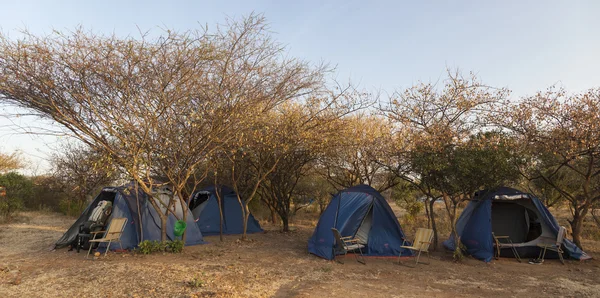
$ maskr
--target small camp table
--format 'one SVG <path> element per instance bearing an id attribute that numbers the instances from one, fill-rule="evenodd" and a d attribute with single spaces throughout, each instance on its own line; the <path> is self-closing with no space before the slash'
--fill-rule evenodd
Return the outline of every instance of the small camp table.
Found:
<path id="1" fill-rule="evenodd" d="M 521 259 L 512 241 L 509 236 L 498 236 L 493 233 L 492 233 L 495 243 L 496 243 L 497 253 L 496 259 L 500 258 L 500 250 L 502 246 L 506 247 L 510 247 L 515 257 L 518 261 L 519 262 L 521 262 Z M 506 240 L 506 243 L 502 243 L 500 240 Z"/>

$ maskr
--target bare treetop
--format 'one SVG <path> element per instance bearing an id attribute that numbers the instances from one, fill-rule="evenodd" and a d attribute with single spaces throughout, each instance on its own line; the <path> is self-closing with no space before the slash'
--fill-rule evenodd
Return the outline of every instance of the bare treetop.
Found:
<path id="1" fill-rule="evenodd" d="M 201 163 L 205 163 L 209 154 L 252 125 L 257 117 L 284 102 L 300 98 L 307 98 L 324 90 L 326 65 L 311 66 L 308 62 L 285 56 L 284 48 L 272 39 L 261 16 L 253 15 L 239 21 L 233 20 L 211 32 L 205 29 L 176 32 L 167 30 L 156 39 L 142 33 L 139 38 L 98 35 L 79 29 L 69 33 L 55 32 L 47 36 L 39 37 L 25 32 L 25 37 L 16 41 L 0 34 L 0 101 L 24 108 L 43 117 L 54 120 L 96 151 L 104 153 L 138 182 L 144 191 L 151 193 L 151 175 L 166 177 L 177 195 Z"/>

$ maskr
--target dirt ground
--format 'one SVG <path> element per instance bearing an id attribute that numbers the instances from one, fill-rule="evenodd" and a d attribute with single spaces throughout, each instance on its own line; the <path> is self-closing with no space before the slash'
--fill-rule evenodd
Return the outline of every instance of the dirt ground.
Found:
<path id="1" fill-rule="evenodd" d="M 600 262 L 596 260 L 582 262 L 570 260 L 563 267 L 558 260 L 547 260 L 543 265 L 533 265 L 506 258 L 488 264 L 469 258 L 461 263 L 454 263 L 446 252 L 433 253 L 431 265 L 420 265 L 414 268 L 396 264 L 394 258 L 367 258 L 367 265 L 362 265 L 349 256 L 343 264 L 324 260 L 307 253 L 307 240 L 313 231 L 311 226 L 296 225 L 292 233 L 280 233 L 275 226 L 265 226 L 266 233 L 251 235 L 248 242 L 237 241 L 238 236 L 228 236 L 223 243 L 216 237 L 204 237 L 210 244 L 187 247 L 182 254 L 137 255 L 130 253 L 113 253 L 95 260 L 84 260 L 85 254 L 63 249 L 52 251 L 48 249 L 75 220 L 54 213 L 23 213 L 21 222 L 0 226 L 0 297 L 63 297 L 86 296 L 115 297 L 335 297 L 347 296 L 360 297 L 470 297 L 493 296 L 507 297 L 516 296 L 539 297 L 557 296 L 578 297 L 600 297 Z M 589 254 L 600 257 L 597 242 L 586 242 Z"/>

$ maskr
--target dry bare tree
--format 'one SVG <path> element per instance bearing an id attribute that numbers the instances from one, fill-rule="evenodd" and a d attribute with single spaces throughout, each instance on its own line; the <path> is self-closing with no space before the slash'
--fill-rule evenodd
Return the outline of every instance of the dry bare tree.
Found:
<path id="1" fill-rule="evenodd" d="M 23 161 L 21 157 L 17 152 L 14 152 L 10 154 L 2 153 L 0 153 L 0 173 L 4 173 L 22 168 L 24 165 Z"/>
<path id="2" fill-rule="evenodd" d="M 273 138 L 273 144 L 277 144 L 269 154 L 270 162 L 276 166 L 267 176 L 262 186 L 261 197 L 273 213 L 277 213 L 281 219 L 283 231 L 289 231 L 289 224 L 290 216 L 294 213 L 298 206 L 292 207 L 292 203 L 298 203 L 296 189 L 300 180 L 311 171 L 326 152 L 330 152 L 339 148 L 338 138 L 345 124 L 342 119 L 352 113 L 368 106 L 373 102 L 369 94 L 362 92 L 358 92 L 349 85 L 319 96 L 315 96 L 302 103 L 290 103 L 279 108 L 277 113 L 274 113 L 271 122 L 275 124 L 276 133 L 272 134 Z"/>
<path id="3" fill-rule="evenodd" d="M 166 224 L 168 215 L 178 202 L 183 206 L 183 217 L 187 215 L 187 202 L 182 196 L 183 188 L 200 165 L 206 163 L 210 154 L 234 138 L 246 121 L 288 99 L 309 93 L 321 82 L 325 69 L 322 65 L 314 67 L 303 61 L 287 57 L 282 46 L 273 40 L 261 16 L 252 15 L 239 21 L 232 20 L 210 32 L 205 29 L 177 32 L 167 30 L 159 37 L 143 34 L 137 38 L 99 35 L 80 29 L 67 33 L 55 32 L 47 36 L 36 36 L 26 32 L 21 40 L 13 40 L 4 35 L 0 36 L 0 100 L 26 109 L 39 116 L 51 119 L 65 128 L 70 134 L 104 155 L 134 179 L 141 190 L 151 196 L 150 202 L 155 209 L 161 210 L 162 240 L 166 240 Z M 166 177 L 174 192 L 168 203 L 152 198 L 152 191 L 158 184 L 151 178 L 156 175 Z"/>
<path id="4" fill-rule="evenodd" d="M 461 189 L 442 187 L 426 183 L 426 177 L 431 176 L 432 171 L 451 163 L 452 148 L 466 144 L 472 136 L 480 132 L 483 126 L 482 119 L 499 103 L 506 99 L 509 94 L 507 89 L 492 88 L 480 82 L 474 74 L 465 77 L 458 71 L 448 71 L 447 78 L 442 82 L 443 86 L 431 83 L 421 83 L 405 90 L 395 93 L 388 106 L 382 108 L 383 113 L 394 123 L 395 147 L 391 152 L 396 161 L 388 167 L 398 175 L 398 177 L 407 181 L 428 197 L 428 213 L 434 233 L 434 243 L 436 247 L 438 238 L 433 205 L 438 198 L 443 198 L 452 224 L 452 233 L 455 235 L 456 207 L 467 198 Z M 414 165 L 417 160 L 419 165 Z"/>
<path id="5" fill-rule="evenodd" d="M 370 185 L 379 191 L 384 191 L 394 186 L 397 182 L 397 176 L 387 169 L 386 165 L 390 163 L 387 147 L 389 147 L 391 138 L 391 127 L 387 119 L 380 116 L 366 113 L 359 113 L 344 118 L 344 123 L 336 135 L 336 146 L 332 146 L 321 159 L 321 171 L 324 177 L 338 190 L 360 184 Z"/>
<path id="6" fill-rule="evenodd" d="M 542 180 L 546 185 L 555 190 L 567 201 L 571 211 L 572 217 L 569 221 L 572 230 L 573 242 L 582 249 L 581 235 L 585 216 L 600 202 L 600 89 L 592 89 L 579 94 L 569 94 L 564 90 L 552 87 L 545 92 L 541 92 L 506 107 L 497 119 L 500 124 L 512 130 L 522 146 L 520 151 L 531 158 L 525 173 L 530 180 Z"/>
<path id="7" fill-rule="evenodd" d="M 107 163 L 104 156 L 84 146 L 71 143 L 65 143 L 60 147 L 59 152 L 52 154 L 50 160 L 52 171 L 52 176 L 54 176 L 57 188 L 68 195 L 67 200 L 67 213 L 72 210 L 71 202 L 75 204 L 74 213 L 68 215 L 76 215 L 83 211 L 85 204 L 91 199 L 90 195 L 99 188 L 111 184 L 118 176 L 119 170 L 116 166 Z"/>

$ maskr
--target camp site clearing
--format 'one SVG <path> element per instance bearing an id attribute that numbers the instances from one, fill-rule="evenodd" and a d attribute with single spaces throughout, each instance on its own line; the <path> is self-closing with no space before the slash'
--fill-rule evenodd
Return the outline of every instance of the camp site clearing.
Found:
<path id="1" fill-rule="evenodd" d="M 119 297 L 313 297 L 350 295 L 354 297 L 470 297 L 488 296 L 503 297 L 519 296 L 534 297 L 566 296 L 571 297 L 598 297 L 600 293 L 600 265 L 596 259 L 584 262 L 569 260 L 562 266 L 558 260 L 550 259 L 539 265 L 518 262 L 512 258 L 503 258 L 487 263 L 468 257 L 462 263 L 453 263 L 450 252 L 433 252 L 431 265 L 420 265 L 415 268 L 396 264 L 395 258 L 366 258 L 366 266 L 356 262 L 350 254 L 342 265 L 307 253 L 307 242 L 314 228 L 314 220 L 296 220 L 294 232 L 279 233 L 279 227 L 260 222 L 266 232 L 249 235 L 250 241 L 238 241 L 239 235 L 227 235 L 222 243 L 217 236 L 205 236 L 207 244 L 186 247 L 182 254 L 160 254 L 146 255 L 112 252 L 95 260 L 84 260 L 85 254 L 66 249 L 48 250 L 73 222 L 73 218 L 51 213 L 22 213 L 20 221 L 0 226 L 0 291 L 2 297 L 33 297 L 37 296 L 64 297 L 84 296 Z M 586 252 L 593 257 L 600 255 L 600 242 L 585 241 Z"/>

